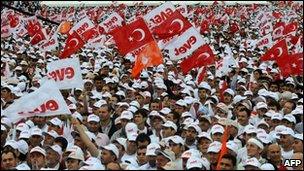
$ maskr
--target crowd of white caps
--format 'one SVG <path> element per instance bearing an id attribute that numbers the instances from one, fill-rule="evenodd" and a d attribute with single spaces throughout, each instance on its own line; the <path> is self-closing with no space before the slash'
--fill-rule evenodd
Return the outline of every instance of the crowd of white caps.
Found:
<path id="1" fill-rule="evenodd" d="M 37 116 L 25 119 L 14 126 L 9 119 L 1 115 L 1 169 L 34 170 L 57 170 L 61 169 L 76 170 L 136 170 L 157 170 L 162 169 L 169 170 L 220 169 L 241 170 L 260 169 L 264 170 L 287 169 L 303 170 L 302 165 L 293 166 L 285 164 L 288 159 L 303 160 L 303 76 L 283 78 L 278 77 L 279 71 L 275 62 L 260 62 L 259 57 L 266 51 L 251 48 L 260 37 L 257 29 L 251 28 L 256 11 L 250 15 L 248 22 L 240 23 L 240 28 L 244 30 L 248 37 L 243 37 L 238 33 L 231 35 L 220 27 L 211 26 L 210 32 L 203 35 L 219 59 L 225 57 L 225 45 L 229 44 L 239 65 L 230 68 L 226 75 L 217 75 L 215 65 L 211 65 L 203 82 L 197 85 L 196 80 L 197 71 L 193 70 L 185 76 L 179 70 L 179 62 L 170 61 L 168 57 L 164 57 L 164 63 L 156 67 L 151 67 L 143 71 L 137 80 L 130 77 L 134 58 L 120 56 L 114 46 L 95 50 L 84 48 L 72 57 L 80 58 L 82 74 L 85 81 L 84 89 L 65 90 L 61 92 L 72 113 L 71 117 L 64 115 L 49 117 L 41 117 Z M 58 59 L 56 52 L 46 54 L 29 44 L 29 40 L 12 36 L 1 41 L 1 110 L 4 110 L 17 99 L 40 88 L 42 79 L 46 74 L 46 64 Z M 40 8 L 39 2 L 32 3 L 13 1 L 7 3 L 25 11 L 34 11 Z M 298 33 L 303 34 L 302 10 L 297 13 L 299 26 Z M 279 8 L 274 2 L 263 9 L 271 8 L 285 13 L 289 8 Z M 8 63 L 11 73 L 8 78 L 3 75 L 4 63 Z M 127 17 L 133 15 L 139 7 L 128 7 Z M 227 147 L 227 153 L 219 160 L 223 144 Z M 229 86 L 221 95 L 220 91 L 225 81 Z M 246 48 L 241 45 L 243 41 L 248 41 L 250 45 Z M 64 47 L 64 40 L 61 36 L 60 47 Z M 228 131 L 228 142 L 223 141 Z M 58 12 L 61 8 L 48 8 Z M 221 39 L 221 46 L 215 39 Z M 54 26 L 44 21 L 44 25 Z"/>

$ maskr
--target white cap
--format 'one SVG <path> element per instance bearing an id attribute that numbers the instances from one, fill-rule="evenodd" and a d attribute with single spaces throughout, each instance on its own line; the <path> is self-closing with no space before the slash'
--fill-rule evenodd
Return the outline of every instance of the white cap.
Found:
<path id="1" fill-rule="evenodd" d="M 250 125 L 246 125 L 244 129 L 244 133 L 249 134 L 253 133 L 257 133 L 256 130 L 256 128 L 254 126 Z"/>
<path id="2" fill-rule="evenodd" d="M 201 89 L 206 89 L 210 91 L 211 93 L 211 86 L 206 82 L 201 82 L 198 87 L 199 89 L 203 88 Z"/>
<path id="3" fill-rule="evenodd" d="M 133 113 L 129 111 L 126 110 L 122 112 L 120 116 L 120 119 L 124 119 L 131 120 L 133 117 Z"/>
<path id="4" fill-rule="evenodd" d="M 297 139 L 304 141 L 303 140 L 303 134 L 294 134 L 294 138 Z"/>
<path id="5" fill-rule="evenodd" d="M 250 143 L 254 144 L 260 148 L 260 149 L 264 149 L 264 145 L 262 144 L 263 143 L 258 140 L 254 138 L 250 138 L 247 143 L 249 144 Z"/>
<path id="6" fill-rule="evenodd" d="M 25 163 L 21 163 L 23 164 L 20 164 L 16 166 L 16 170 L 31 170 L 31 168 Z"/>
<path id="7" fill-rule="evenodd" d="M 58 144 L 56 144 L 52 146 L 48 146 L 46 150 L 50 149 L 54 151 L 61 156 L 63 152 L 62 151 L 61 145 L 60 147 Z"/>
<path id="8" fill-rule="evenodd" d="M 212 142 L 213 141 L 209 133 L 207 132 L 201 132 L 198 136 L 199 140 L 201 138 L 206 138 L 210 140 Z"/>
<path id="9" fill-rule="evenodd" d="M 95 102 L 93 106 L 97 108 L 99 108 L 103 105 L 107 104 L 108 103 L 104 100 L 100 100 L 96 102 Z"/>
<path id="10" fill-rule="evenodd" d="M 287 127 L 285 127 L 285 129 L 281 132 L 278 134 L 289 135 L 290 135 L 294 137 L 294 132 L 291 128 Z"/>
<path id="11" fill-rule="evenodd" d="M 130 134 L 130 135 L 138 132 L 138 128 L 136 124 L 132 122 L 130 122 L 126 124 L 125 129 L 127 135 Z"/>
<path id="12" fill-rule="evenodd" d="M 231 140 L 226 143 L 227 147 L 227 148 L 231 150 L 237 154 L 239 149 L 239 147 L 237 143 L 235 141 Z"/>
<path id="13" fill-rule="evenodd" d="M 266 164 L 262 164 L 260 168 L 262 170 L 275 170 L 274 166 L 273 165 L 269 163 L 264 163 Z"/>
<path id="14" fill-rule="evenodd" d="M 186 167 L 188 170 L 192 168 L 202 168 L 203 166 L 203 162 L 201 158 L 194 157 L 190 157 L 187 161 Z"/>
<path id="15" fill-rule="evenodd" d="M 75 112 L 74 112 L 71 116 L 76 119 L 79 119 L 82 123 L 83 121 L 83 116 L 79 113 L 77 111 Z"/>
<path id="16" fill-rule="evenodd" d="M 279 113 L 276 113 L 272 115 L 271 120 L 282 120 L 283 119 L 283 115 Z"/>
<path id="17" fill-rule="evenodd" d="M 169 141 L 171 141 L 176 144 L 179 144 L 184 145 L 185 142 L 184 142 L 183 138 L 177 135 L 173 135 L 175 136 L 171 136 L 169 139 Z"/>
<path id="18" fill-rule="evenodd" d="M 253 158 L 247 159 L 244 165 L 244 167 L 247 166 L 253 166 L 259 168 L 261 167 L 261 163 L 254 157 Z"/>
<path id="19" fill-rule="evenodd" d="M 218 153 L 221 149 L 222 144 L 220 142 L 216 141 L 215 141 L 211 143 L 208 148 L 207 153 L 213 152 L 214 153 Z"/>
<path id="20" fill-rule="evenodd" d="M 6 131 L 6 127 L 5 126 L 1 124 L 1 131 Z"/>
<path id="21" fill-rule="evenodd" d="M 90 114 L 87 119 L 87 122 L 91 122 L 91 121 L 99 123 L 100 121 L 100 120 L 99 116 L 98 116 L 94 114 Z"/>
<path id="22" fill-rule="evenodd" d="M 12 123 L 9 118 L 5 117 L 4 117 L 2 118 L 1 119 L 1 124 L 3 124 L 11 128 L 12 127 Z"/>
<path id="23" fill-rule="evenodd" d="M 183 153 L 181 156 L 181 158 L 188 158 L 189 159 L 191 157 L 201 157 L 201 152 L 196 149 L 190 149 L 184 152 Z"/>
<path id="24" fill-rule="evenodd" d="M 91 141 L 94 141 L 92 140 L 96 141 L 96 135 L 93 133 L 89 131 L 85 131 L 86 135 L 88 136 Z"/>
<path id="25" fill-rule="evenodd" d="M 231 95 L 232 96 L 236 95 L 235 94 L 233 90 L 229 88 L 225 90 L 224 93 L 227 93 Z"/>
<path id="26" fill-rule="evenodd" d="M 154 152 L 158 155 L 162 154 L 164 157 L 165 157 L 171 161 L 174 161 L 175 159 L 175 153 L 169 149 L 162 150 L 158 149 Z"/>
<path id="27" fill-rule="evenodd" d="M 177 101 L 176 100 L 176 105 L 187 107 L 187 103 L 183 100 L 181 99 Z"/>
<path id="28" fill-rule="evenodd" d="M 42 148 L 38 146 L 37 146 L 33 148 L 32 148 L 30 152 L 30 154 L 34 152 L 36 152 L 40 153 L 45 156 L 46 156 L 46 151 Z"/>
<path id="29" fill-rule="evenodd" d="M 29 126 L 27 124 L 23 123 L 19 123 L 16 127 L 16 130 L 22 131 L 25 130 L 29 130 Z"/>
<path id="30" fill-rule="evenodd" d="M 138 135 L 138 133 L 131 133 L 127 134 L 127 140 L 130 141 L 136 141 L 136 139 Z"/>
<path id="31" fill-rule="evenodd" d="M 155 150 L 156 151 L 158 149 L 160 149 L 160 145 L 156 143 L 150 143 L 147 147 L 146 156 L 156 156 Z"/>
<path id="32" fill-rule="evenodd" d="M 240 95 L 236 95 L 233 99 L 233 104 L 235 104 L 241 101 L 246 99 L 246 97 Z"/>
<path id="33" fill-rule="evenodd" d="M 167 121 L 162 125 L 163 127 L 172 128 L 176 131 L 177 131 L 177 127 L 175 123 L 171 121 Z"/>
<path id="34" fill-rule="evenodd" d="M 18 149 L 18 145 L 16 141 L 14 140 L 8 140 L 8 142 L 7 140 L 4 146 L 4 147 L 9 146 L 10 146 L 14 149 Z"/>
<path id="35" fill-rule="evenodd" d="M 249 95 L 253 95 L 252 91 L 247 90 L 247 91 L 244 92 L 245 97 L 246 96 Z"/>
<path id="36" fill-rule="evenodd" d="M 139 109 L 140 107 L 140 105 L 138 101 L 134 100 L 130 102 L 130 106 L 134 106 Z"/>
<path id="37" fill-rule="evenodd" d="M 116 139 L 112 142 L 116 141 L 117 142 L 124 147 L 125 151 L 127 148 L 127 139 L 125 138 L 118 138 Z"/>
<path id="38" fill-rule="evenodd" d="M 270 135 L 266 133 L 258 133 L 257 135 L 257 139 L 259 139 L 262 143 L 267 144 L 271 143 L 272 142 L 271 139 Z"/>
<path id="39" fill-rule="evenodd" d="M 263 102 L 258 102 L 256 106 L 256 109 L 260 109 L 265 108 L 263 109 L 268 109 L 267 104 Z"/>
<path id="40" fill-rule="evenodd" d="M 186 129 L 188 130 L 190 128 L 194 128 L 197 133 L 198 136 L 202 131 L 201 128 L 197 125 L 193 123 L 192 123 L 188 125 L 186 125 Z"/>
<path id="41" fill-rule="evenodd" d="M 47 132 L 44 132 L 44 134 L 47 134 L 53 137 L 53 138 L 57 138 L 59 136 L 57 132 L 53 130 L 51 130 Z"/>
<path id="42" fill-rule="evenodd" d="M 93 157 L 89 157 L 84 163 L 89 166 L 83 166 L 78 170 L 105 170 L 105 168 L 102 164 L 100 159 Z"/>
<path id="43" fill-rule="evenodd" d="M 219 109 L 223 109 L 221 110 L 227 114 L 229 111 L 229 109 L 227 105 L 221 102 L 219 103 L 218 103 L 216 107 L 221 108 Z"/>
<path id="44" fill-rule="evenodd" d="M 284 121 L 284 119 L 295 124 L 296 124 L 296 119 L 292 114 L 288 114 L 284 116 L 283 119 Z"/>
<path id="45" fill-rule="evenodd" d="M 55 117 L 56 118 L 51 119 L 49 122 L 56 126 L 59 126 L 61 128 L 63 124 L 61 120 L 59 118 Z"/>
<path id="46" fill-rule="evenodd" d="M 210 132 L 212 135 L 216 133 L 220 133 L 223 134 L 224 132 L 224 127 L 220 125 L 217 124 L 213 126 L 212 127 Z"/>
<path id="47" fill-rule="evenodd" d="M 119 156 L 119 151 L 117 147 L 113 144 L 108 144 L 108 145 L 101 147 L 104 149 L 113 152 L 111 153 L 115 153 L 114 154 L 118 160 Z"/>
<path id="48" fill-rule="evenodd" d="M 18 140 L 20 141 L 17 141 L 18 148 L 19 152 L 20 152 L 25 155 L 28 151 L 29 147 L 27 142 L 23 140 Z"/>
<path id="49" fill-rule="evenodd" d="M 160 114 L 161 113 L 165 115 L 170 113 L 171 111 L 171 109 L 166 107 L 164 107 L 164 108 L 160 110 Z"/>
<path id="50" fill-rule="evenodd" d="M 192 117 L 192 114 L 190 112 L 186 111 L 187 112 L 183 112 L 181 116 L 181 118 L 190 117 Z"/>
<path id="51" fill-rule="evenodd" d="M 30 135 L 30 131 L 29 130 L 25 130 L 21 132 L 19 138 L 19 139 L 26 138 L 24 139 L 29 139 Z"/>
<path id="52" fill-rule="evenodd" d="M 31 136 L 36 135 L 42 136 L 42 130 L 40 128 L 36 127 L 35 127 L 31 129 Z"/>

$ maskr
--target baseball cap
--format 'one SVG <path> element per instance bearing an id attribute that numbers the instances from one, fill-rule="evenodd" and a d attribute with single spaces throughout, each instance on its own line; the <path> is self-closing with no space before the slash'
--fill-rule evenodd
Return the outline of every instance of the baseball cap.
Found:
<path id="1" fill-rule="evenodd" d="M 231 150 L 237 154 L 239 149 L 239 147 L 237 143 L 235 141 L 231 140 L 226 143 L 227 147 L 227 148 Z"/>
<path id="2" fill-rule="evenodd" d="M 229 111 L 229 109 L 227 105 L 221 102 L 217 104 L 217 107 L 221 109 L 223 112 L 227 114 Z"/>
<path id="3" fill-rule="evenodd" d="M 251 143 L 256 145 L 257 146 L 261 149 L 264 149 L 264 145 L 262 144 L 263 143 L 258 140 L 254 138 L 250 138 L 247 143 Z"/>
<path id="4" fill-rule="evenodd" d="M 130 111 L 125 110 L 125 111 L 122 112 L 120 116 L 120 119 L 124 119 L 131 120 L 133 117 L 133 113 Z"/>
<path id="5" fill-rule="evenodd" d="M 253 166 L 259 168 L 261 167 L 261 163 L 254 157 L 253 158 L 247 159 L 245 162 L 244 167 L 247 166 Z"/>
<path id="6" fill-rule="evenodd" d="M 187 124 L 186 129 L 193 128 L 194 128 L 198 135 L 202 132 L 201 128 L 197 125 L 192 123 L 188 125 Z"/>
<path id="7" fill-rule="evenodd" d="M 2 117 L 4 118 L 1 118 L 1 124 L 3 124 L 11 128 L 12 127 L 12 123 L 10 119 L 6 117 Z"/>
<path id="8" fill-rule="evenodd" d="M 165 107 L 159 111 L 160 113 L 165 114 L 165 115 L 170 113 L 171 111 L 171 109 L 166 107 Z"/>
<path id="9" fill-rule="evenodd" d="M 183 112 L 181 115 L 181 118 L 190 117 L 192 117 L 192 114 L 191 113 L 186 111 L 187 112 Z"/>
<path id="10" fill-rule="evenodd" d="M 297 139 L 304 141 L 303 140 L 303 134 L 294 134 L 294 138 Z"/>
<path id="11" fill-rule="evenodd" d="M 49 122 L 56 126 L 61 127 L 62 127 L 62 123 L 63 124 L 61 120 L 59 118 L 55 117 L 56 118 L 51 119 Z"/>
<path id="12" fill-rule="evenodd" d="M 183 106 L 183 107 L 187 107 L 187 103 L 183 100 L 181 99 L 177 101 L 176 100 L 176 105 Z"/>
<path id="13" fill-rule="evenodd" d="M 162 155 L 171 161 L 174 161 L 175 159 L 175 153 L 169 149 L 162 150 L 158 149 L 154 152 L 158 155 Z"/>
<path id="14" fill-rule="evenodd" d="M 187 161 L 186 167 L 188 170 L 192 168 L 202 168 L 203 166 L 203 162 L 201 158 L 195 157 L 190 157 Z"/>
<path id="15" fill-rule="evenodd" d="M 54 144 L 56 145 L 49 146 L 45 149 L 48 150 L 50 149 L 54 151 L 61 156 L 63 152 L 62 151 L 61 145 L 60 147 L 58 144 Z"/>
<path id="16" fill-rule="evenodd" d="M 29 126 L 27 124 L 23 123 L 19 123 L 16 127 L 16 130 L 23 132 L 21 131 L 25 130 L 29 130 Z"/>
<path id="17" fill-rule="evenodd" d="M 138 135 L 138 133 L 131 133 L 127 134 L 127 140 L 130 141 L 136 141 L 136 139 Z"/>
<path id="18" fill-rule="evenodd" d="M 20 141 L 17 141 L 18 148 L 19 152 L 20 152 L 25 155 L 28 151 L 29 147 L 27 142 L 23 140 L 18 140 Z"/>
<path id="19" fill-rule="evenodd" d="M 290 135 L 294 137 L 294 131 L 290 128 L 289 127 L 285 127 L 285 129 L 281 132 L 280 132 L 277 134 Z"/>
<path id="20" fill-rule="evenodd" d="M 233 90 L 229 88 L 225 90 L 224 93 L 224 94 L 227 93 L 231 95 L 232 96 L 236 95 L 235 94 Z"/>
<path id="21" fill-rule="evenodd" d="M 200 159 L 201 155 L 201 152 L 196 149 L 190 149 L 184 152 L 183 153 L 181 156 L 181 158 L 185 158 L 189 159 L 191 157 L 199 157 Z"/>
<path id="22" fill-rule="evenodd" d="M 14 149 L 18 149 L 18 145 L 16 141 L 14 140 L 9 140 L 5 143 L 4 147 L 9 146 L 13 148 Z"/>
<path id="23" fill-rule="evenodd" d="M 271 118 L 271 120 L 282 120 L 283 119 L 283 115 L 279 113 L 274 113 Z"/>
<path id="24" fill-rule="evenodd" d="M 213 152 L 214 153 L 218 153 L 221 149 L 222 144 L 220 142 L 216 141 L 215 141 L 211 143 L 208 148 L 207 153 Z"/>
<path id="25" fill-rule="evenodd" d="M 200 89 L 205 89 L 211 91 L 211 86 L 206 82 L 201 82 L 198 87 Z"/>
<path id="26" fill-rule="evenodd" d="M 256 133 L 256 128 L 254 126 L 250 125 L 246 125 L 244 129 L 244 133 L 248 134 L 255 133 Z"/>
<path id="27" fill-rule="evenodd" d="M 92 114 L 88 116 L 87 121 L 87 122 L 91 122 L 91 121 L 99 123 L 100 121 L 100 120 L 99 116 L 95 115 L 96 114 Z"/>
<path id="28" fill-rule="evenodd" d="M 267 104 L 263 102 L 258 102 L 256 106 L 256 109 L 260 109 L 265 108 L 263 109 L 268 109 Z"/>
<path id="29" fill-rule="evenodd" d="M 274 166 L 273 165 L 269 163 L 264 163 L 266 164 L 262 164 L 260 168 L 262 170 L 275 170 Z"/>
<path id="30" fill-rule="evenodd" d="M 42 148 L 38 146 L 37 146 L 33 148 L 32 148 L 30 152 L 30 154 L 34 152 L 36 152 L 40 153 L 45 156 L 46 156 L 46 151 Z"/>
<path id="31" fill-rule="evenodd" d="M 288 120 L 286 121 L 291 122 L 295 124 L 296 124 L 296 119 L 292 114 L 288 114 L 284 116 L 283 119 L 284 120 Z"/>
<path id="32" fill-rule="evenodd" d="M 86 135 L 88 136 L 91 141 L 96 141 L 96 135 L 93 133 L 89 131 L 85 131 Z"/>
<path id="33" fill-rule="evenodd" d="M 118 138 L 116 139 L 112 142 L 116 142 L 123 146 L 126 151 L 127 147 L 127 139 L 125 138 Z"/>
<path id="34" fill-rule="evenodd" d="M 113 144 L 108 144 L 108 145 L 101 147 L 104 149 L 110 151 L 115 155 L 118 160 L 119 156 L 119 151 L 117 147 Z"/>
<path id="35" fill-rule="evenodd" d="M 163 127 L 172 128 L 176 131 L 177 131 L 177 127 L 175 123 L 171 121 L 167 121 L 162 125 Z"/>
<path id="36" fill-rule="evenodd" d="M 53 138 L 57 138 L 59 136 L 57 132 L 53 130 L 49 130 L 51 131 L 45 132 L 42 134 L 47 134 L 53 137 Z"/>
<path id="37" fill-rule="evenodd" d="M 257 139 L 259 139 L 262 143 L 267 144 L 271 143 L 272 142 L 271 139 L 270 135 L 266 133 L 258 133 L 257 135 Z"/>
<path id="38" fill-rule="evenodd" d="M 35 127 L 31 129 L 31 136 L 36 135 L 42 136 L 42 130 L 40 128 L 36 127 Z"/>
<path id="39" fill-rule="evenodd" d="M 216 133 L 220 133 L 223 134 L 224 132 L 224 127 L 220 125 L 216 125 L 212 126 L 210 133 L 212 134 L 212 135 Z"/>
<path id="40" fill-rule="evenodd" d="M 30 136 L 30 131 L 28 130 L 25 130 L 21 131 L 21 132 L 19 136 L 19 139 L 23 139 L 21 138 L 28 139 Z"/>
<path id="41" fill-rule="evenodd" d="M 160 149 L 160 145 L 156 143 L 150 143 L 147 147 L 146 156 L 156 156 L 155 150 L 156 151 L 158 149 Z"/>
<path id="42" fill-rule="evenodd" d="M 130 134 L 137 133 L 138 132 L 138 128 L 136 124 L 132 122 L 130 122 L 126 124 L 125 129 L 127 135 Z"/>
<path id="43" fill-rule="evenodd" d="M 184 142 L 183 138 L 177 135 L 173 135 L 175 136 L 171 136 L 169 139 L 169 141 L 171 141 L 176 144 L 179 144 L 184 145 L 185 142 Z"/>
<path id="44" fill-rule="evenodd" d="M 207 132 L 202 132 L 198 135 L 198 139 L 205 138 L 209 139 L 211 142 L 213 141 L 209 133 Z"/>

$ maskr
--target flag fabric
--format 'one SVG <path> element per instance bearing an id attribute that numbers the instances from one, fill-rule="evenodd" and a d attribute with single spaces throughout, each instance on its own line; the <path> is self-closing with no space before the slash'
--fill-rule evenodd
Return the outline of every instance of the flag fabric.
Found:
<path id="1" fill-rule="evenodd" d="M 182 15 L 176 10 L 171 16 L 158 26 L 157 26 L 154 28 L 152 33 L 161 39 L 165 39 L 173 36 L 179 34 L 183 33 L 183 32 L 191 27 L 192 27 L 191 23 Z"/>
<path id="2" fill-rule="evenodd" d="M 290 33 L 295 33 L 296 29 L 297 31 L 298 23 L 297 22 L 293 22 L 291 23 L 290 23 L 286 25 L 285 25 L 283 33 L 285 35 L 292 34 Z"/>
<path id="3" fill-rule="evenodd" d="M 80 36 L 75 30 L 67 39 L 66 42 L 65 47 L 62 53 L 59 55 L 60 59 L 66 58 L 70 56 L 71 55 L 76 52 L 83 47 L 85 43 Z"/>
<path id="4" fill-rule="evenodd" d="M 28 20 L 26 28 L 29 36 L 32 37 L 40 30 L 42 29 L 42 25 L 41 24 L 36 17 L 35 17 L 28 19 Z"/>
<path id="5" fill-rule="evenodd" d="M 197 78 L 196 80 L 198 86 L 204 79 L 207 74 L 206 66 L 201 67 L 198 71 Z"/>
<path id="6" fill-rule="evenodd" d="M 222 141 L 221 144 L 222 144 L 218 160 L 216 170 L 221 170 L 220 166 L 220 162 L 222 158 L 226 153 L 227 155 L 228 150 L 227 146 L 227 142 L 229 138 L 229 129 L 227 124 L 225 127 L 224 133 L 222 137 Z"/>
<path id="7" fill-rule="evenodd" d="M 155 66 L 159 65 L 163 63 L 163 59 L 162 54 L 156 42 L 155 41 L 151 41 L 143 47 L 143 48 L 136 57 L 135 64 L 132 70 L 132 76 L 135 78 L 137 78 L 142 70 L 147 67 Z"/>
<path id="8" fill-rule="evenodd" d="M 230 25 L 230 32 L 234 34 L 235 33 L 239 30 L 239 26 L 236 22 L 232 22 Z"/>
<path id="9" fill-rule="evenodd" d="M 203 20 L 201 24 L 200 33 L 203 34 L 204 33 L 208 33 L 210 31 L 209 28 L 209 24 L 208 20 Z"/>
<path id="10" fill-rule="evenodd" d="M 30 43 L 33 45 L 35 45 L 42 41 L 47 39 L 47 37 L 45 29 L 41 29 L 39 30 L 38 30 L 36 34 L 31 38 Z"/>
<path id="11" fill-rule="evenodd" d="M 279 58 L 286 57 L 288 54 L 287 44 L 285 39 L 282 39 L 273 46 L 260 58 L 261 61 L 274 60 L 278 60 Z"/>
<path id="12" fill-rule="evenodd" d="M 302 75 L 303 73 L 303 53 L 299 53 L 295 54 L 289 55 L 285 57 L 280 59 L 277 63 L 281 71 L 282 76 L 285 77 L 285 78 L 291 76 L 289 75 L 295 76 Z"/>
<path id="13" fill-rule="evenodd" d="M 190 57 L 184 60 L 180 63 L 180 66 L 182 70 L 183 74 L 186 74 L 193 68 L 205 66 L 212 64 L 215 62 L 215 57 L 212 51 L 212 50 L 208 44 L 206 44 L 202 46 L 195 51 L 193 53 Z"/>
<path id="14" fill-rule="evenodd" d="M 153 41 L 153 39 L 152 35 L 147 26 L 145 22 L 142 18 L 139 19 L 125 26 L 114 29 L 111 33 L 112 36 L 115 41 L 119 51 L 122 55 L 126 55 L 127 53 L 132 51 L 148 43 L 149 42 Z"/>

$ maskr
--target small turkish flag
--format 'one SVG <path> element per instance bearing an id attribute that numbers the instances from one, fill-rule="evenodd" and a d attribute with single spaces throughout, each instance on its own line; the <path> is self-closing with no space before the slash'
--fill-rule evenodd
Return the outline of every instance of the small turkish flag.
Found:
<path id="1" fill-rule="evenodd" d="M 203 20 L 201 24 L 200 33 L 202 34 L 206 32 L 208 33 L 209 31 L 209 24 L 208 20 Z"/>
<path id="2" fill-rule="evenodd" d="M 193 26 L 191 24 L 179 11 L 175 11 L 171 16 L 158 26 L 154 28 L 153 33 L 155 35 L 159 37 L 157 38 L 164 39 L 165 39 L 181 33 L 182 33 L 189 28 Z"/>
<path id="3" fill-rule="evenodd" d="M 127 53 L 132 51 L 148 43 L 149 42 L 153 41 L 153 39 L 152 35 L 142 17 L 139 19 L 125 26 L 116 28 L 112 31 L 110 33 L 115 41 L 119 51 L 122 55 L 126 55 Z"/>
<path id="4" fill-rule="evenodd" d="M 295 76 L 304 74 L 303 73 L 303 53 L 296 53 L 298 54 L 289 55 L 288 57 L 282 58 L 277 62 L 279 67 L 281 71 L 282 76 L 285 77 L 289 77 L 290 75 Z"/>
<path id="5" fill-rule="evenodd" d="M 99 33 L 99 25 L 96 25 L 96 26 L 86 31 L 82 34 L 82 37 L 84 41 L 87 41 L 94 38 L 98 37 Z"/>
<path id="6" fill-rule="evenodd" d="M 279 19 L 283 17 L 283 14 L 281 12 L 275 11 L 272 13 L 273 17 L 276 17 L 274 18 Z"/>
<path id="7" fill-rule="evenodd" d="M 68 57 L 84 46 L 85 43 L 81 38 L 80 36 L 75 30 L 67 39 L 65 47 L 63 51 L 60 55 L 60 59 L 63 59 Z"/>
<path id="8" fill-rule="evenodd" d="M 277 60 L 283 57 L 286 57 L 288 54 L 287 44 L 285 39 L 282 39 L 266 52 L 260 59 L 262 61 L 273 60 Z"/>
<path id="9" fill-rule="evenodd" d="M 180 66 L 184 75 L 188 73 L 192 68 L 200 67 L 204 66 L 209 65 L 215 62 L 215 57 L 213 53 L 211 48 L 209 47 L 210 46 L 206 44 L 202 46 L 195 51 L 194 52 L 191 57 L 188 58 L 181 62 Z"/>
<path id="10" fill-rule="evenodd" d="M 44 30 L 41 29 L 31 38 L 30 43 L 33 45 L 35 45 L 42 41 L 47 39 L 46 33 L 42 31 Z"/>
<path id="11" fill-rule="evenodd" d="M 197 84 L 199 85 L 204 79 L 207 73 L 206 72 L 206 66 L 203 66 L 203 67 L 199 69 L 197 76 Z"/>
<path id="12" fill-rule="evenodd" d="M 239 29 L 239 25 L 235 22 L 234 22 L 230 24 L 230 32 L 233 33 L 237 32 Z"/>
<path id="13" fill-rule="evenodd" d="M 289 34 L 290 33 L 295 32 L 297 30 L 298 24 L 297 22 L 294 22 L 290 23 L 286 25 L 285 26 L 283 33 L 285 35 Z"/>

